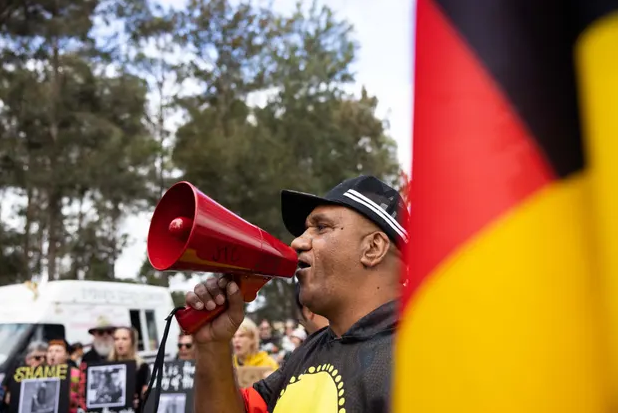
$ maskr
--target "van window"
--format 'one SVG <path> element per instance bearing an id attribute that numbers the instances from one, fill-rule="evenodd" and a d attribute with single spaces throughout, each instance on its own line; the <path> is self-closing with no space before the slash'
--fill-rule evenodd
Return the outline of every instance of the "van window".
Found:
<path id="1" fill-rule="evenodd" d="M 53 339 L 65 338 L 65 329 L 63 325 L 57 324 L 8 324 L 0 323 L 0 367 L 6 368 L 7 365 L 21 361 L 28 345 L 34 341 L 41 341 L 48 342 Z"/>
<path id="2" fill-rule="evenodd" d="M 23 342 L 23 338 L 28 334 L 29 329 L 31 329 L 32 325 L 26 324 L 17 324 L 13 323 L 5 324 L 0 324 L 0 365 L 3 363 L 16 352 L 21 352 L 20 348 L 20 342 Z"/>
<path id="3" fill-rule="evenodd" d="M 130 310 L 130 315 L 131 323 L 132 327 L 136 329 L 139 333 L 138 338 L 139 336 L 138 343 L 138 351 L 143 351 L 144 349 L 144 345 L 142 332 L 142 327 L 140 319 L 140 311 L 138 310 Z"/>
<path id="4" fill-rule="evenodd" d="M 147 332 L 151 350 L 156 350 L 159 346 L 158 340 L 157 329 L 154 312 L 155 311 L 150 310 L 146 311 L 145 310 L 147 328 Z"/>

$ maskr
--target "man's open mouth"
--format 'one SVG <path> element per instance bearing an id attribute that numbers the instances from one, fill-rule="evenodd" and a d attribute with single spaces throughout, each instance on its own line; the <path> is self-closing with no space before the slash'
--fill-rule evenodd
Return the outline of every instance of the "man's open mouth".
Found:
<path id="1" fill-rule="evenodd" d="M 312 266 L 308 263 L 300 259 L 299 258 L 298 265 L 298 270 L 302 270 L 310 267 Z"/>

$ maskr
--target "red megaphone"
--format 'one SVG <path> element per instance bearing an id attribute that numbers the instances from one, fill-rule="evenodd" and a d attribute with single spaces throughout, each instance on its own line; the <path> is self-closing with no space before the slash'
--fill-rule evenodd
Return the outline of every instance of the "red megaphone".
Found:
<path id="1" fill-rule="evenodd" d="M 261 229 L 228 210 L 201 192 L 186 180 L 175 184 L 166 192 L 156 207 L 150 225 L 147 243 L 149 261 L 154 268 L 160 271 L 195 271 L 233 274 L 247 303 L 255 299 L 260 288 L 273 277 L 293 277 L 297 268 L 297 254 L 292 248 Z M 222 305 L 211 311 L 198 311 L 188 307 L 176 313 L 176 317 L 181 328 L 185 333 L 192 334 L 204 324 L 220 314 L 227 305 Z"/>

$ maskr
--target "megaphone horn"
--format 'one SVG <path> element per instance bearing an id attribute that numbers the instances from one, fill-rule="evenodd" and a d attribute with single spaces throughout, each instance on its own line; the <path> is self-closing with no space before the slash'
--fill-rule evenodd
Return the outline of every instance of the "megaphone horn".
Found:
<path id="1" fill-rule="evenodd" d="M 292 248 L 263 230 L 238 216 L 204 194 L 187 181 L 181 181 L 169 188 L 156 206 L 149 229 L 147 245 L 149 262 L 158 271 L 191 271 L 233 274 L 246 302 L 254 301 L 260 288 L 273 277 L 293 277 L 297 268 L 297 254 Z M 197 311 L 188 307 L 175 313 L 177 320 L 184 332 L 190 334 L 225 310 L 227 303 L 210 311 Z"/>

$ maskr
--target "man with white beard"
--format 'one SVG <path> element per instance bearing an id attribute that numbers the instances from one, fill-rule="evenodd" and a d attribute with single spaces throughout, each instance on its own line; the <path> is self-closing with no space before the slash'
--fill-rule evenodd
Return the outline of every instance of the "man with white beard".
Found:
<path id="1" fill-rule="evenodd" d="M 97 362 L 106 360 L 114 345 L 113 335 L 116 328 L 105 321 L 100 321 L 98 325 L 88 331 L 93 337 L 92 348 L 82 356 L 82 362 Z"/>

